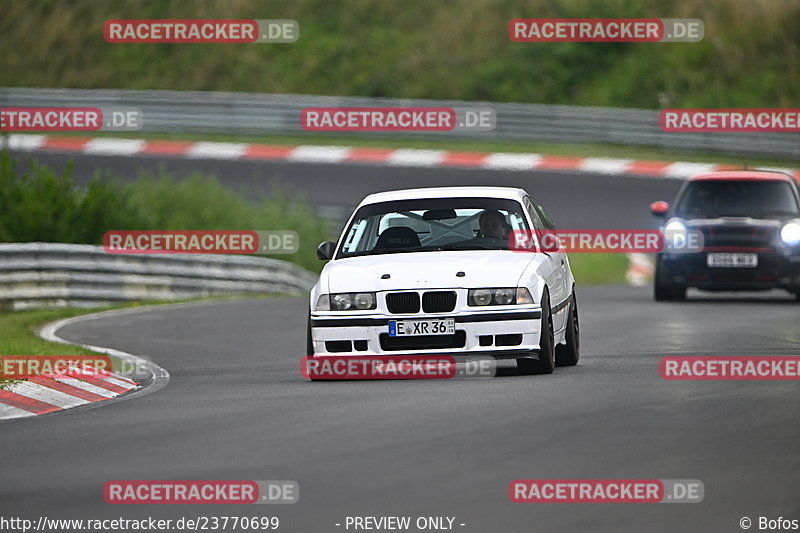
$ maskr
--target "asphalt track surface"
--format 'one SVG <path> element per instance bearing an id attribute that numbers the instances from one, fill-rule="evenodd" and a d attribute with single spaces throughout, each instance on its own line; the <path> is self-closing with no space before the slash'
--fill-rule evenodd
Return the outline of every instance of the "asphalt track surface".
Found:
<path id="1" fill-rule="evenodd" d="M 277 182 L 291 191 L 303 194 L 311 204 L 325 207 L 340 219 L 347 216 L 363 197 L 370 193 L 388 190 L 419 187 L 484 185 L 523 187 L 544 206 L 562 229 L 649 229 L 657 227 L 648 210 L 649 204 L 656 200 L 672 201 L 682 182 L 678 180 L 653 177 L 611 176 L 563 171 L 493 171 L 481 169 L 392 167 L 360 164 L 324 164 L 238 160 L 188 159 L 173 157 L 151 156 L 122 157 L 42 152 L 16 154 L 19 160 L 31 157 L 56 169 L 63 169 L 69 160 L 74 162 L 73 175 L 78 182 L 85 183 L 97 172 L 105 172 L 123 181 L 135 179 L 143 173 L 157 173 L 161 168 L 182 179 L 196 172 L 216 176 L 225 186 L 248 195 L 268 195 Z"/>
<path id="2" fill-rule="evenodd" d="M 156 393 L 99 407 L 5 422 L 0 430 L 0 517 L 117 518 L 278 515 L 282 532 L 344 531 L 345 516 L 454 516 L 457 531 L 703 531 L 740 531 L 739 518 L 764 516 L 800 519 L 799 391 L 797 382 L 681 382 L 661 380 L 657 364 L 664 355 L 797 355 L 800 350 L 799 306 L 782 293 L 726 297 L 691 293 L 688 303 L 653 303 L 649 287 L 579 287 L 583 345 L 581 363 L 548 376 L 520 376 L 509 362 L 494 379 L 308 383 L 300 377 L 299 362 L 304 350 L 306 302 L 303 298 L 275 298 L 203 303 L 175 308 L 155 308 L 66 326 L 58 334 L 75 342 L 107 346 L 150 357 L 170 372 L 171 382 Z M 564 228 L 653 227 L 646 205 L 653 199 L 671 199 L 681 182 L 654 178 L 632 178 L 553 172 L 511 172 L 171 159 L 37 154 L 38 160 L 57 165 L 74 158 L 77 178 L 84 180 L 98 168 L 110 169 L 125 180 L 161 165 L 184 176 L 193 170 L 215 173 L 228 187 L 267 193 L 275 176 L 316 204 L 352 206 L 369 192 L 402 187 L 483 184 L 523 186 L 537 197 Z M 113 506 L 103 502 L 102 487 L 107 480 L 257 479 L 294 480 L 300 484 L 300 501 L 293 505 L 253 506 Z M 700 479 L 705 485 L 705 500 L 696 504 L 513 504 L 507 497 L 508 482 L 517 479 Z"/>
<path id="3" fill-rule="evenodd" d="M 798 498 L 800 396 L 796 382 L 678 382 L 661 380 L 657 365 L 663 355 L 796 355 L 800 346 L 797 304 L 780 294 L 732 299 L 691 294 L 689 302 L 656 304 L 647 287 L 587 287 L 578 291 L 583 329 L 583 356 L 578 367 L 560 368 L 551 376 L 519 376 L 512 363 L 492 379 L 310 383 L 301 378 L 298 364 L 304 348 L 306 300 L 299 298 L 274 298 L 202 303 L 176 308 L 158 308 L 66 326 L 58 333 L 69 340 L 109 346 L 150 357 L 172 374 L 170 384 L 154 394 L 115 404 L 5 423 L 0 434 L 0 462 L 5 482 L 0 485 L 0 516 L 78 518 L 278 515 L 284 531 L 343 531 L 345 516 L 455 516 L 459 531 L 737 531 L 741 516 L 800 517 Z M 102 502 L 103 483 L 118 479 L 289 479 L 300 484 L 300 501 L 292 505 L 252 506 L 114 506 Z M 514 504 L 507 497 L 508 482 L 517 479 L 701 479 L 705 485 L 705 501 L 694 504 Z"/>

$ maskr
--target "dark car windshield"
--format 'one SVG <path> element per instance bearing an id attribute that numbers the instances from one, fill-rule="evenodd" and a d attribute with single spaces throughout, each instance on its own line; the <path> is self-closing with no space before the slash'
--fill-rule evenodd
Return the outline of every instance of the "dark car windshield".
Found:
<path id="1" fill-rule="evenodd" d="M 784 181 L 728 180 L 693 181 L 687 184 L 677 203 L 674 215 L 686 218 L 743 217 L 753 217 L 795 215 L 799 213 L 797 200 L 790 184 Z"/>
<path id="2" fill-rule="evenodd" d="M 442 198 L 405 200 L 365 205 L 357 211 L 347 231 L 337 258 L 365 255 L 449 250 L 509 249 L 509 235 L 512 230 L 529 230 L 520 202 L 508 199 L 484 198 Z"/>

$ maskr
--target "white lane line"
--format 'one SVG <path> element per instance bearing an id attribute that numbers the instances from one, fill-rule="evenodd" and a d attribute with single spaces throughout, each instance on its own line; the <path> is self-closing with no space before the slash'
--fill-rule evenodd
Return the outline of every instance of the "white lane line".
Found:
<path id="1" fill-rule="evenodd" d="M 130 139 L 116 139 L 94 138 L 85 145 L 83 152 L 88 154 L 109 155 L 134 155 L 144 150 L 146 144 L 144 140 Z"/>
<path id="2" fill-rule="evenodd" d="M 250 145 L 243 143 L 230 143 L 208 142 L 197 142 L 190 146 L 186 153 L 186 157 L 193 158 L 230 159 L 237 159 L 242 157 Z"/>
<path id="3" fill-rule="evenodd" d="M 399 149 L 392 152 L 387 160 L 387 164 L 391 166 L 410 166 L 429 167 L 438 166 L 443 160 L 447 152 L 442 150 Z"/>
<path id="4" fill-rule="evenodd" d="M 24 382 L 14 383 L 6 389 L 16 394 L 41 401 L 62 408 L 76 407 L 90 403 L 89 401 L 63 393 L 54 389 L 31 382 L 23 381 Z"/>
<path id="5" fill-rule="evenodd" d="M 306 145 L 302 145 L 293 149 L 286 158 L 290 161 L 320 163 L 338 163 L 344 161 L 349 155 L 352 150 L 352 147 L 340 146 L 328 146 Z"/>
<path id="6" fill-rule="evenodd" d="M 688 162 L 676 162 L 666 167 L 664 174 L 663 172 L 664 177 L 685 179 L 699 173 L 712 171 L 716 168 L 715 164 L 694 163 Z"/>
<path id="7" fill-rule="evenodd" d="M 585 172 L 592 172 L 604 174 L 623 174 L 632 160 L 626 159 L 596 158 L 588 157 L 590 158 L 585 158 L 578 164 L 578 169 Z"/>
<path id="8" fill-rule="evenodd" d="M 481 167 L 494 170 L 531 170 L 537 166 L 542 157 L 540 154 L 526 154 L 504 153 L 492 153 L 484 159 Z"/>
<path id="9" fill-rule="evenodd" d="M 10 134 L 6 142 L 1 136 L 0 139 L 0 146 L 11 150 L 26 151 L 31 151 L 39 149 L 47 140 L 47 135 L 15 134 Z"/>

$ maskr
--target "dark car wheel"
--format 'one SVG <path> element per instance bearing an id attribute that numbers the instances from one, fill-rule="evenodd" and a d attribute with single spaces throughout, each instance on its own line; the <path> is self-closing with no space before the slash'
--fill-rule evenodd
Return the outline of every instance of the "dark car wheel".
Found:
<path id="1" fill-rule="evenodd" d="M 549 374 L 553 372 L 555 365 L 554 335 L 552 323 L 552 312 L 550 306 L 549 295 L 546 290 L 542 299 L 542 318 L 540 340 L 539 359 L 525 358 L 519 358 L 516 360 L 518 369 L 521 374 Z"/>
<path id="2" fill-rule="evenodd" d="M 687 290 L 686 286 L 666 282 L 663 280 L 664 276 L 664 267 L 661 266 L 661 260 L 659 259 L 656 264 L 654 279 L 654 297 L 656 301 L 681 301 L 686 299 L 686 294 Z"/>
<path id="3" fill-rule="evenodd" d="M 307 346 L 306 355 L 313 356 L 314 352 L 312 338 L 310 320 L 310 313 L 307 322 Z"/>
<path id="4" fill-rule="evenodd" d="M 573 288 L 568 321 L 565 334 L 566 338 L 566 344 L 562 345 L 560 344 L 555 347 L 555 362 L 556 366 L 573 366 L 578 363 L 580 354 L 580 335 L 577 302 L 574 289 Z"/>

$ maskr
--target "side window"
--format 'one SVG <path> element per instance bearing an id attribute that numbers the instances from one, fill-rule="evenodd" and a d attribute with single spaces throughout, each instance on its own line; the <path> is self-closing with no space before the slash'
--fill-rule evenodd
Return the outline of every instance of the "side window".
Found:
<path id="1" fill-rule="evenodd" d="M 543 207 L 536 203 L 532 202 L 535 209 L 541 218 L 543 222 L 546 229 L 551 230 L 556 229 L 556 224 L 544 209 Z"/>
<path id="2" fill-rule="evenodd" d="M 542 230 L 546 229 L 546 226 L 535 207 L 529 197 L 525 197 L 524 202 L 524 206 L 533 224 L 534 230 Z"/>

